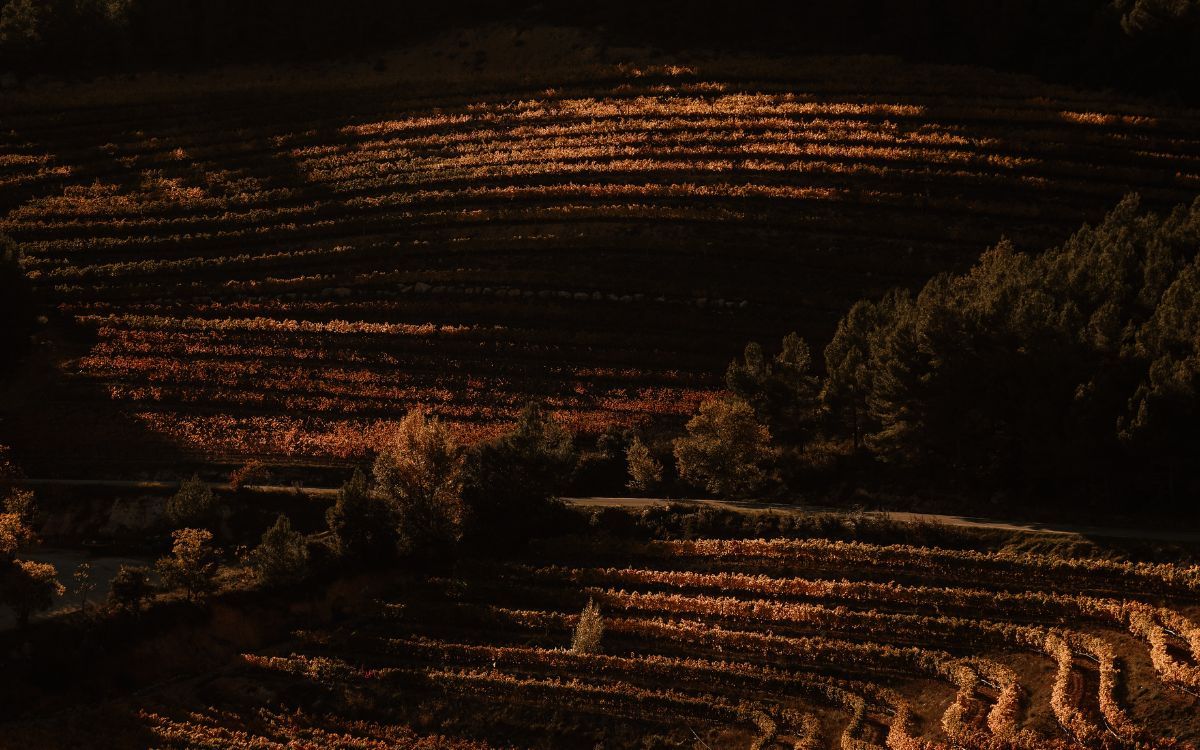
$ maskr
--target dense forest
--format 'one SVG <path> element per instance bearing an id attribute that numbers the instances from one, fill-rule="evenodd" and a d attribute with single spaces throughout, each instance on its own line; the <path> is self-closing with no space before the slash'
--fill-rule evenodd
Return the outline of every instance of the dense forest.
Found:
<path id="1" fill-rule="evenodd" d="M 1178 512 L 1195 497 L 1200 481 L 1196 457 L 1200 450 L 1200 283 L 1200 201 L 1162 216 L 1140 210 L 1138 198 L 1129 196 L 1097 226 L 1085 226 L 1062 245 L 1037 256 L 1016 252 L 1005 242 L 990 250 L 967 273 L 937 275 L 915 294 L 902 290 L 851 307 L 825 351 L 823 378 L 804 341 L 790 335 L 772 359 L 755 343 L 728 369 L 727 384 L 781 446 L 802 446 L 789 463 L 812 467 L 815 447 L 841 439 L 858 456 L 871 456 L 893 482 L 911 471 L 916 485 L 954 487 L 972 492 L 1013 491 L 1029 497 L 1073 498 L 1099 507 L 1134 495 L 1158 499 L 1157 512 Z M 692 439 L 724 447 L 753 445 L 753 437 L 730 438 L 738 421 L 735 404 L 718 413 L 718 428 L 705 424 L 711 413 L 691 423 Z M 756 481 L 723 489 L 755 491 L 768 474 Z"/>
<path id="2" fill-rule="evenodd" d="M 306 1 L 262 0 L 252 3 L 223 0 L 4 0 L 0 14 L 0 66 L 26 72 L 47 70 L 64 73 L 101 69 L 133 69 L 166 66 L 195 67 L 239 61 L 300 60 L 367 54 L 456 26 L 503 21 L 519 24 L 562 23 L 599 28 L 612 43 L 646 44 L 665 48 L 899 55 L 927 61 L 980 65 L 1033 74 L 1066 83 L 1115 88 L 1194 100 L 1200 60 L 1200 4 L 1194 0 L 1066 0 L 1050 4 L 1024 0 L 985 0 L 969 3 L 917 0 L 880 4 L 856 0 L 834 3 L 701 3 L 672 0 L 657 3 L 609 2 L 582 7 L 574 3 L 531 3 L 526 0 L 455 0 L 433 4 L 394 3 L 383 0 Z"/>

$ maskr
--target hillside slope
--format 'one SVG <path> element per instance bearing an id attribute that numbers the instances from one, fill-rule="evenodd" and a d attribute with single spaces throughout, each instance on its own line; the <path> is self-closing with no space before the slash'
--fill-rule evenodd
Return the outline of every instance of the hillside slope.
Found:
<path id="1" fill-rule="evenodd" d="M 967 265 L 1004 235 L 1028 251 L 1054 244 L 1134 190 L 1154 207 L 1190 200 L 1200 189 L 1200 115 L 1041 85 L 1029 79 L 871 58 L 679 60 L 601 46 L 564 30 L 492 30 L 461 34 L 390 58 L 382 72 L 360 67 L 102 83 L 9 98 L 0 141 L 0 230 L 21 242 L 27 270 L 67 323 L 81 327 L 85 346 L 60 362 L 57 384 L 36 402 L 10 408 L 9 431 L 21 431 L 49 404 L 83 412 L 97 392 L 144 428 L 198 454 L 333 459 L 354 456 L 372 445 L 410 404 L 424 402 L 472 436 L 488 435 L 530 397 L 541 397 L 584 432 L 683 416 L 719 382 L 724 366 L 748 339 L 769 341 L 794 328 L 820 346 L 852 301 Z M 35 462 L 51 449 L 6 435 Z"/>

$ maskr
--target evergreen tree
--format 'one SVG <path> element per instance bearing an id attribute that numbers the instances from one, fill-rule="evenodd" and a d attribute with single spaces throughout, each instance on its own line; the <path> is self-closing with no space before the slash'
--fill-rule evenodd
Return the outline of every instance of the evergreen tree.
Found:
<path id="1" fill-rule="evenodd" d="M 366 475 L 360 470 L 356 469 L 350 480 L 341 487 L 334 505 L 327 511 L 326 520 L 335 542 L 336 551 L 344 557 L 381 563 L 394 557 L 397 549 L 396 519 L 393 510 L 383 499 L 372 492 Z"/>
<path id="2" fill-rule="evenodd" d="M 603 619 L 599 607 L 593 600 L 589 600 L 580 615 L 573 633 L 571 650 L 577 654 L 597 654 L 601 652 L 604 627 Z"/>
<path id="3" fill-rule="evenodd" d="M 829 375 L 823 392 L 827 404 L 850 417 L 843 420 L 850 435 L 865 425 L 865 444 L 885 461 L 939 471 L 938 477 L 988 487 L 1004 486 L 1050 493 L 1113 494 L 1119 486 L 1146 488 L 1147 482 L 1173 497 L 1200 483 L 1197 407 L 1198 313 L 1196 253 L 1200 243 L 1200 200 L 1163 217 L 1142 210 L 1135 196 L 1123 200 L 1098 226 L 1085 226 L 1062 245 L 1036 256 L 1021 254 L 1005 243 L 987 252 L 967 273 L 934 277 L 915 297 L 898 291 L 876 304 L 856 305 L 843 321 L 825 354 Z M 867 419 L 856 415 L 866 405 Z"/>
<path id="4" fill-rule="evenodd" d="M 747 345 L 742 360 L 731 362 L 726 373 L 726 384 L 730 391 L 749 404 L 758 416 L 780 440 L 797 441 L 815 424 L 820 408 L 820 380 L 812 371 L 812 357 L 807 343 L 795 333 L 790 333 L 783 339 L 780 353 L 768 361 L 760 345 L 753 342 Z"/>
<path id="5" fill-rule="evenodd" d="M 822 402 L 833 414 L 836 422 L 848 432 L 856 451 L 862 447 L 864 433 L 868 428 L 868 408 L 867 399 L 872 389 L 871 341 L 881 327 L 881 320 L 889 318 L 898 298 L 894 293 L 877 303 L 865 300 L 857 302 L 839 323 L 832 339 L 824 351 L 826 376 L 820 396 Z"/>
<path id="6" fill-rule="evenodd" d="M 261 582 L 268 585 L 277 585 L 294 583 L 301 580 L 307 575 L 309 557 L 306 539 L 303 534 L 293 531 L 290 519 L 285 515 L 280 514 L 274 525 L 263 534 L 260 544 L 250 553 L 249 561 Z"/>
<path id="7" fill-rule="evenodd" d="M 662 482 L 663 476 L 663 464 L 654 457 L 649 448 L 639 437 L 635 436 L 632 440 L 627 450 L 627 462 L 630 479 L 628 485 L 630 489 L 643 492 L 652 490 Z"/>
<path id="8" fill-rule="evenodd" d="M 572 435 L 539 404 L 531 403 L 523 409 L 513 429 L 498 438 L 478 444 L 468 452 L 465 465 L 463 497 L 469 514 L 470 534 L 476 544 L 495 546 L 521 542 L 546 516 L 552 505 L 552 500 L 565 486 L 576 461 Z"/>
<path id="9" fill-rule="evenodd" d="M 197 474 L 182 482 L 179 491 L 167 501 L 165 509 L 166 518 L 173 527 L 208 526 L 215 522 L 219 506 L 215 493 Z"/>

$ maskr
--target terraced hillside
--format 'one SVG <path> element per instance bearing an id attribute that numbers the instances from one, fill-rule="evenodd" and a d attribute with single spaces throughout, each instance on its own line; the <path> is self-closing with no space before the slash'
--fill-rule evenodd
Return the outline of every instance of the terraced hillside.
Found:
<path id="1" fill-rule="evenodd" d="M 295 747 L 386 748 L 586 747 L 921 748 L 1074 748 L 1191 747 L 1200 733 L 1200 631 L 1196 624 L 1200 573 L 1193 567 L 809 539 L 552 545 L 524 562 L 463 568 L 444 578 L 406 584 L 378 603 L 377 614 L 334 627 L 310 628 L 282 647 L 243 656 L 240 664 L 202 679 L 136 697 L 126 729 L 156 747 L 272 748 Z M 599 604 L 605 625 L 600 654 L 568 649 L 578 614 L 589 599 Z"/>
<path id="2" fill-rule="evenodd" d="M 749 339 L 768 341 L 794 328 L 821 345 L 851 301 L 967 264 L 1003 235 L 1031 251 L 1053 244 L 1133 190 L 1154 207 L 1189 201 L 1200 189 L 1200 115 L 1038 86 L 1030 80 L 880 60 L 791 64 L 768 76 L 761 67 L 610 68 L 593 78 L 551 88 L 532 83 L 418 94 L 398 86 L 125 97 L 118 103 L 8 104 L 0 131 L 0 230 L 21 242 L 27 272 L 61 314 L 94 337 L 60 368 L 65 385 L 38 402 L 77 411 L 97 390 L 137 423 L 195 453 L 336 458 L 359 455 L 411 404 L 421 401 L 471 435 L 489 434 L 531 396 L 541 396 L 581 431 L 687 414 L 719 382 L 725 363 Z"/>

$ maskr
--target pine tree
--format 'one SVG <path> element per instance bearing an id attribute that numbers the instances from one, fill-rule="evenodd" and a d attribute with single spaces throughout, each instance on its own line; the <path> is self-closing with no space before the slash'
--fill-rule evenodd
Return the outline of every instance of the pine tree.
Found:
<path id="1" fill-rule="evenodd" d="M 260 544 L 250 553 L 249 561 L 261 582 L 268 585 L 278 585 L 294 583 L 303 579 L 308 571 L 309 554 L 306 540 L 303 534 L 293 531 L 289 517 L 280 514 L 274 525 L 263 534 Z"/>
<path id="2" fill-rule="evenodd" d="M 564 488 L 577 460 L 572 436 L 541 404 L 531 403 L 524 408 L 511 431 L 492 440 L 477 444 L 468 451 L 465 464 L 463 497 L 469 513 L 470 534 L 474 544 L 495 547 L 523 543 L 552 510 L 553 500 Z"/>
<path id="3" fill-rule="evenodd" d="M 779 354 L 768 361 L 760 345 L 752 342 L 746 346 L 742 360 L 731 362 L 726 373 L 726 384 L 730 391 L 751 405 L 758 417 L 781 440 L 792 442 L 800 441 L 816 422 L 820 408 L 820 380 L 812 371 L 812 357 L 807 343 L 794 332 L 784 337 Z"/>
<path id="4" fill-rule="evenodd" d="M 207 526 L 215 520 L 218 507 L 218 503 L 215 493 L 197 474 L 182 482 L 179 490 L 167 502 L 164 513 L 173 527 Z"/>
<path id="5" fill-rule="evenodd" d="M 327 511 L 326 520 L 334 539 L 336 551 L 344 557 L 375 562 L 381 562 L 393 558 L 397 551 L 396 517 L 393 511 L 383 499 L 372 492 L 366 475 L 360 470 L 356 469 L 350 480 L 341 487 L 334 505 Z"/>

